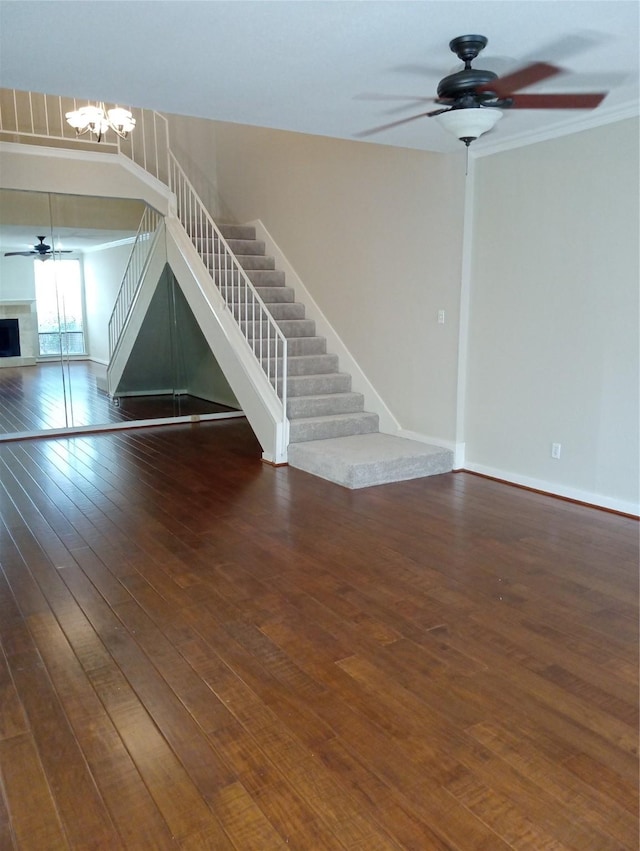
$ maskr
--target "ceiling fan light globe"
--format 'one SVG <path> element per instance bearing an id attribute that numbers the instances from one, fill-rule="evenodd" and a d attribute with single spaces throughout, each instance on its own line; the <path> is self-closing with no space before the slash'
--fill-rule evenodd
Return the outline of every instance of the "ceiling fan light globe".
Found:
<path id="1" fill-rule="evenodd" d="M 493 108 L 475 107 L 469 108 L 452 109 L 434 117 L 443 128 L 467 144 L 493 128 L 503 115 L 501 109 Z"/>

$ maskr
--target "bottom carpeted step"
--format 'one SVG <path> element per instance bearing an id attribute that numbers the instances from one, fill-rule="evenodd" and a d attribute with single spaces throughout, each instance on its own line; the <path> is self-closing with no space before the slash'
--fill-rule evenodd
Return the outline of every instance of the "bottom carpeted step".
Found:
<path id="1" fill-rule="evenodd" d="M 379 433 L 373 433 L 290 444 L 288 450 L 289 465 L 349 488 L 354 489 L 434 475 L 452 471 L 453 453 L 449 450 L 415 441 Z"/>

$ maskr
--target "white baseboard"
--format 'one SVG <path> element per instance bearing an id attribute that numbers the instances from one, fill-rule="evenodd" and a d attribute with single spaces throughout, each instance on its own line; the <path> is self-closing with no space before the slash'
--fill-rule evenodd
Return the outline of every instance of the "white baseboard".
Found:
<path id="1" fill-rule="evenodd" d="M 640 504 L 611 497 L 604 495 L 534 478 L 476 463 L 466 463 L 463 469 L 464 470 L 507 482 L 533 490 L 581 503 L 637 517 L 640 516 Z"/>

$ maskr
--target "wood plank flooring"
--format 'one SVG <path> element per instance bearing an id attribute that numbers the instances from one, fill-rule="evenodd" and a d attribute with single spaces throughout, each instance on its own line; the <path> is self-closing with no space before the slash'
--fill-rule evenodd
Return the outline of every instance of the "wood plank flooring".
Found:
<path id="1" fill-rule="evenodd" d="M 228 411 L 227 407 L 186 395 L 175 396 L 171 395 L 124 397 L 117 404 L 96 387 L 96 377 L 106 373 L 105 367 L 87 360 L 77 360 L 64 365 L 64 377 L 60 363 L 44 362 L 28 367 L 0 367 L 0 436 L 15 433 L 23 435 L 30 432 L 117 423 Z"/>
<path id="2" fill-rule="evenodd" d="M 291 468 L 265 466 L 246 422 L 237 420 L 0 445 L 0 849 L 214 849 L 218 851 L 399 851 L 562 851 L 616 851 L 638 849 L 638 523 L 625 518 L 459 473 L 351 492 Z"/>

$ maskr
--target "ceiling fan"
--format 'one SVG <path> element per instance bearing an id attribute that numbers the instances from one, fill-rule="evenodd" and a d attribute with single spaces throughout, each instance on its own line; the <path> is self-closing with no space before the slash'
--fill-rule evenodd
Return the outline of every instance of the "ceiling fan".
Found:
<path id="1" fill-rule="evenodd" d="M 562 73 L 562 69 L 548 62 L 535 62 L 500 77 L 492 71 L 473 68 L 471 64 L 488 43 L 486 36 L 469 34 L 456 37 L 448 45 L 464 64 L 464 68 L 443 78 L 437 86 L 437 98 L 416 98 L 444 105 L 443 108 L 415 115 L 359 133 L 358 137 L 362 138 L 425 117 L 437 117 L 443 126 L 458 137 L 467 146 L 483 133 L 491 129 L 502 116 L 502 110 L 507 108 L 528 109 L 592 109 L 598 106 L 606 96 L 606 92 L 575 93 L 521 94 L 521 90 Z"/>
<path id="2" fill-rule="evenodd" d="M 58 250 L 52 251 L 52 247 L 44 242 L 46 236 L 37 236 L 39 242 L 33 246 L 33 250 L 27 251 L 5 252 L 4 257 L 15 256 L 36 256 L 43 261 L 47 260 L 55 254 L 70 253 L 74 253 L 70 250 Z"/>

